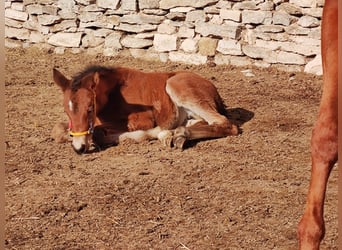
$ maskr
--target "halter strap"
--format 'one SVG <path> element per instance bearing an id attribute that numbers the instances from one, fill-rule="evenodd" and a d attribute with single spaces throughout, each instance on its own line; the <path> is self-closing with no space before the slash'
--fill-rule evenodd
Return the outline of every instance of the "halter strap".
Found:
<path id="1" fill-rule="evenodd" d="M 82 136 L 86 135 L 91 134 L 90 128 L 88 131 L 79 132 L 75 132 L 69 131 L 69 135 L 73 137 L 76 136 Z"/>
<path id="2" fill-rule="evenodd" d="M 76 136 L 82 136 L 86 135 L 93 134 L 94 130 L 94 122 L 91 120 L 89 123 L 89 129 L 87 131 L 77 132 L 73 132 L 71 131 L 72 127 L 71 125 L 71 121 L 69 121 L 69 135 L 73 137 Z M 93 95 L 93 111 L 95 114 L 95 118 L 96 116 L 96 92 L 93 90 L 92 89 Z"/>

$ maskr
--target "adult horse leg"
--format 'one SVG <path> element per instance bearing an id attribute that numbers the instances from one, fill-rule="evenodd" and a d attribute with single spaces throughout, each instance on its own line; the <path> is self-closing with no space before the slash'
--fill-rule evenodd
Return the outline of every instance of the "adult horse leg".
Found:
<path id="1" fill-rule="evenodd" d="M 325 195 L 328 179 L 332 168 L 337 160 L 338 143 L 337 142 L 337 121 L 338 117 L 337 106 L 337 68 L 338 64 L 337 51 L 337 9 L 338 1 L 334 0 L 326 0 L 325 3 L 322 22 L 322 52 L 323 74 L 323 90 L 321 102 L 317 121 L 312 133 L 311 144 L 312 170 L 310 183 L 305 210 L 298 227 L 299 249 L 319 249 L 320 243 L 324 236 L 325 232 L 324 218 L 323 217 Z"/>

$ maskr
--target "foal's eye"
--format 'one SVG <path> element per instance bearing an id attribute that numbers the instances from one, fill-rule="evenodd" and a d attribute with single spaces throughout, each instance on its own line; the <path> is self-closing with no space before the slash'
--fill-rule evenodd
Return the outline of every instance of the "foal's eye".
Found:
<path id="1" fill-rule="evenodd" d="M 93 106 L 89 106 L 91 107 L 88 107 L 88 113 L 93 112 Z"/>

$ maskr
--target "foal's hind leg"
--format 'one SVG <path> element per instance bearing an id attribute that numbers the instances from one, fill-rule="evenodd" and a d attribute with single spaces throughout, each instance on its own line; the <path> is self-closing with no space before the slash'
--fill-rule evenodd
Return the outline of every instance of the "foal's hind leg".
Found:
<path id="1" fill-rule="evenodd" d="M 174 146 L 178 148 L 183 148 L 185 141 L 190 140 L 206 138 L 215 138 L 224 137 L 230 135 L 237 135 L 239 132 L 238 128 L 229 121 L 227 117 L 220 113 L 224 113 L 224 105 L 214 85 L 207 80 L 193 73 L 179 73 L 168 80 L 166 90 L 172 100 L 179 109 L 184 110 L 187 114 L 199 120 L 199 122 L 189 126 L 182 126 L 175 129 L 173 139 Z"/>
<path id="2" fill-rule="evenodd" d="M 225 137 L 231 135 L 238 135 L 239 131 L 236 125 L 231 124 L 225 116 L 221 115 L 219 116 L 214 121 L 205 119 L 205 120 L 196 123 L 188 127 L 182 126 L 175 129 L 173 139 L 173 143 L 176 148 L 183 148 L 184 144 L 187 140 L 191 140 L 209 138 L 218 138 Z"/>

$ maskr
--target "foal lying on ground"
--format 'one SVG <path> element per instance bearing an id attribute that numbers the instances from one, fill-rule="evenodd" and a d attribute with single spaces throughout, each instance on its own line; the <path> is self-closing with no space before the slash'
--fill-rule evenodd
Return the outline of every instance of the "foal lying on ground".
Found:
<path id="1" fill-rule="evenodd" d="M 222 100 L 217 91 L 216 87 L 209 81 L 194 73 L 186 72 L 145 73 L 137 70 L 119 67 L 115 68 L 93 66 L 85 69 L 70 80 L 57 70 L 53 69 L 53 77 L 56 84 L 61 88 L 64 95 L 64 109 L 69 118 L 69 133 L 72 137 L 72 146 L 77 153 L 84 153 L 88 151 L 91 139 L 100 147 L 116 144 L 125 139 L 132 139 L 138 142 L 147 139 L 158 139 L 165 145 L 183 149 L 185 141 L 204 138 L 217 138 L 232 135 L 237 135 L 239 131 L 238 127 L 230 122 L 225 115 L 226 111 Z"/>

